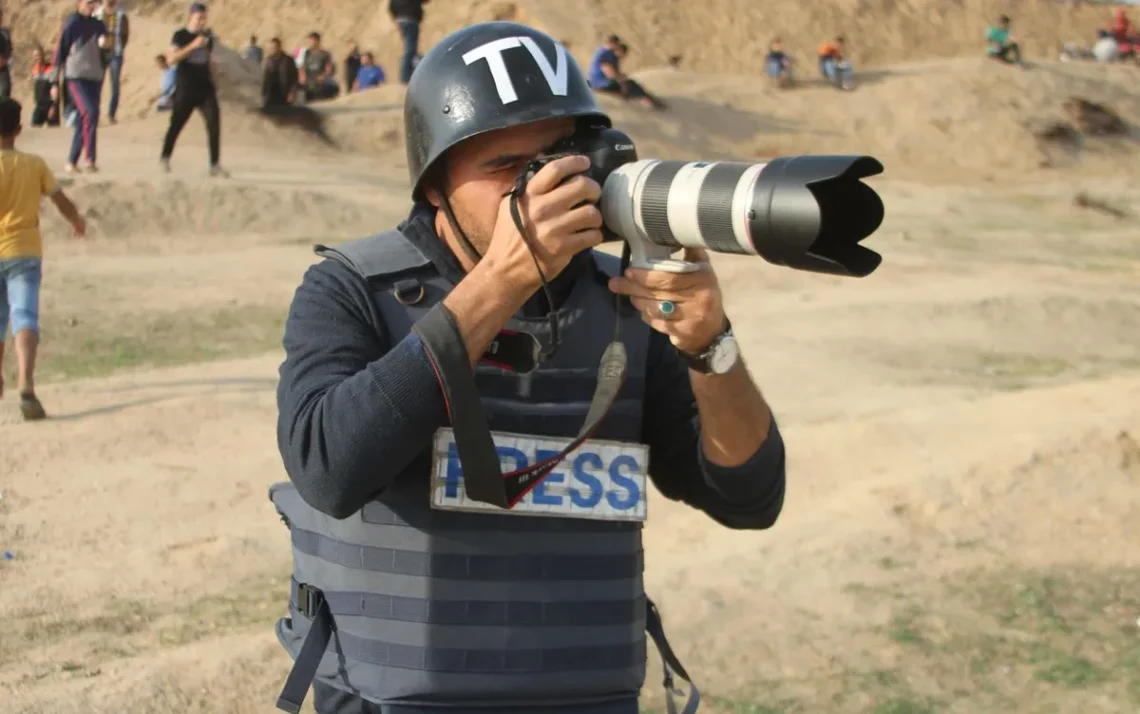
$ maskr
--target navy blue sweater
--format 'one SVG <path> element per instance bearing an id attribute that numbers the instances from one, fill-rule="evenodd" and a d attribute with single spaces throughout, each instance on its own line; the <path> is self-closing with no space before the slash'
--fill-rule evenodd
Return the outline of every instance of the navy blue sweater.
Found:
<path id="1" fill-rule="evenodd" d="M 372 324 L 369 288 L 359 276 L 337 261 L 326 260 L 308 269 L 291 305 L 284 334 L 285 359 L 278 373 L 278 443 L 287 473 L 301 495 L 313 508 L 337 518 L 347 518 L 381 494 L 394 476 L 430 448 L 435 431 L 449 423 L 441 389 L 416 335 L 388 335 L 384 325 Z M 773 525 L 782 507 L 785 483 L 785 451 L 775 420 L 764 443 L 750 461 L 737 468 L 722 468 L 705 460 L 700 447 L 700 421 L 685 362 L 665 336 L 654 331 L 648 358 L 642 441 L 650 448 L 651 479 L 666 497 L 687 502 L 729 528 L 760 529 Z M 417 245 L 446 278 L 462 280 L 462 270 L 443 242 L 418 240 Z M 578 279 L 585 279 L 590 260 L 584 253 L 550 284 L 558 301 Z M 540 292 L 524 309 L 524 313 L 542 315 L 547 310 Z"/>

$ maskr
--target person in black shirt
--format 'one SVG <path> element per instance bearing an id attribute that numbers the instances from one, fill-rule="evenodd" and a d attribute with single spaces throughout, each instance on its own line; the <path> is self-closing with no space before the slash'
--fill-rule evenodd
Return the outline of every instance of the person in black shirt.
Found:
<path id="1" fill-rule="evenodd" d="M 281 40 L 275 37 L 270 42 L 270 52 L 264 63 L 262 81 L 262 109 L 272 109 L 292 105 L 295 91 L 298 85 L 298 72 L 295 61 L 283 51 Z"/>
<path id="2" fill-rule="evenodd" d="M 389 0 L 389 13 L 398 28 L 404 44 L 400 67 L 400 80 L 402 84 L 408 84 L 412 73 L 418 61 L 418 48 L 420 28 L 424 15 L 423 5 L 429 0 Z"/>
<path id="3" fill-rule="evenodd" d="M 358 44 L 354 41 L 350 41 L 350 49 L 344 60 L 345 84 L 345 93 L 352 92 L 362 63 L 362 56 L 359 50 Z"/>
<path id="4" fill-rule="evenodd" d="M 11 37 L 9 29 L 3 27 L 3 11 L 0 7 L 0 99 L 10 98 L 11 92 L 11 78 L 9 65 L 13 49 Z"/>
<path id="5" fill-rule="evenodd" d="M 167 55 L 168 62 L 176 68 L 176 82 L 171 111 L 170 123 L 163 145 L 160 162 L 166 171 L 170 170 L 169 162 L 178 137 L 194 110 L 200 111 L 205 119 L 208 137 L 211 176 L 228 177 L 228 173 L 220 167 L 220 111 L 213 75 L 212 53 L 215 42 L 213 35 L 206 27 L 208 18 L 207 6 L 196 2 L 191 5 L 186 26 L 174 33 Z"/>

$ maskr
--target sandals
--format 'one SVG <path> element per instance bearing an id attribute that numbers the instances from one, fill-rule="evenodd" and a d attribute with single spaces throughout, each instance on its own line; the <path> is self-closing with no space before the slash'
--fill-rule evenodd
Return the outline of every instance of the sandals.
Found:
<path id="1" fill-rule="evenodd" d="M 45 419 L 47 415 L 42 405 L 34 393 L 24 393 L 20 395 L 20 411 L 25 421 L 36 421 Z"/>

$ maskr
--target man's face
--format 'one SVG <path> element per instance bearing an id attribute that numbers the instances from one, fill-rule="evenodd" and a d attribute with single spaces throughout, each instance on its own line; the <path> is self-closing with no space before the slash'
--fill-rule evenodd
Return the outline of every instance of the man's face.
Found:
<path id="1" fill-rule="evenodd" d="M 311 50 L 316 50 L 320 48 L 320 40 L 315 37 L 308 37 L 308 48 Z"/>
<path id="2" fill-rule="evenodd" d="M 78 14 L 89 16 L 94 12 L 98 5 L 97 0 L 79 0 L 77 7 Z"/>
<path id="3" fill-rule="evenodd" d="M 447 154 L 445 163 L 448 197 L 459 225 L 480 254 L 485 254 L 491 240 L 503 194 L 513 186 L 519 174 L 528 162 L 541 155 L 557 141 L 573 133 L 575 123 L 573 119 L 552 119 L 517 127 L 494 131 L 468 140 L 451 149 Z M 438 196 L 429 191 L 429 198 L 434 205 L 439 205 Z"/>
<path id="4" fill-rule="evenodd" d="M 116 6 L 117 0 L 104 0 L 103 3 L 108 10 L 113 10 Z"/>
<path id="5" fill-rule="evenodd" d="M 371 66 L 374 61 L 373 55 L 369 53 L 365 53 L 367 54 L 362 55 L 361 60 L 362 64 L 366 66 Z"/>
<path id="6" fill-rule="evenodd" d="M 272 41 L 270 44 L 270 53 L 276 55 L 282 53 L 282 47 L 280 41 Z"/>
<path id="7" fill-rule="evenodd" d="M 208 12 L 196 12 L 189 15 L 187 26 L 191 31 L 199 31 L 205 29 L 208 21 Z"/>

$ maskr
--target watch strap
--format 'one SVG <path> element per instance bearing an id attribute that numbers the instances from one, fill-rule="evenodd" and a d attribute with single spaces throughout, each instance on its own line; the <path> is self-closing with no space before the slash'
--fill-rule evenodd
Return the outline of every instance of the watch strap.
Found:
<path id="1" fill-rule="evenodd" d="M 714 351 L 725 337 L 733 335 L 731 323 L 726 316 L 725 321 L 725 329 L 715 337 L 708 347 L 702 352 L 698 354 L 694 354 L 679 350 L 679 352 L 687 364 L 690 369 L 702 374 L 710 374 L 712 370 L 710 362 Z"/>

